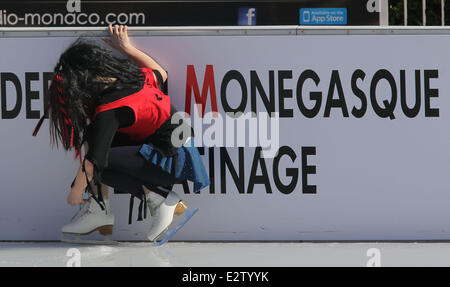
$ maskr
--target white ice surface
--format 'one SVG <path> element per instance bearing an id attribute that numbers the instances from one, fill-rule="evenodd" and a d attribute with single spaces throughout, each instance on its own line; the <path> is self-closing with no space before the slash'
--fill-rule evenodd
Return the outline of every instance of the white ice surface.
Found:
<path id="1" fill-rule="evenodd" d="M 187 266 L 191 267 L 200 266 L 216 267 L 263 266 L 365 266 L 372 257 L 367 255 L 367 251 L 372 248 L 377 248 L 380 252 L 380 260 L 381 266 L 450 266 L 450 243 L 249 243 L 202 243 L 170 242 L 161 247 L 155 247 L 150 243 L 142 243 L 120 242 L 117 246 L 87 245 L 80 245 L 55 242 L 42 243 L 0 242 L 0 266 L 49 266 L 64 267 L 72 257 L 67 256 L 67 251 L 71 248 L 77 248 L 80 252 L 80 266 L 156 266 Z"/>

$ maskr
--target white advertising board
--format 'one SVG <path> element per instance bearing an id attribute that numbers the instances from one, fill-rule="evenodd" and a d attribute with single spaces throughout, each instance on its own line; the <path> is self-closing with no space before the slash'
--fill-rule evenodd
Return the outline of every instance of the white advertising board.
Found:
<path id="1" fill-rule="evenodd" d="M 189 112 L 193 113 L 195 103 L 205 97 L 205 114 L 216 109 L 224 119 L 227 111 L 270 113 L 278 120 L 279 129 L 273 129 L 268 143 L 281 148 L 276 158 L 261 158 L 247 142 L 242 148 L 227 146 L 225 135 L 222 147 L 205 148 L 204 162 L 213 183 L 198 194 L 185 194 L 181 185 L 174 188 L 190 206 L 201 209 L 173 239 L 178 240 L 394 240 L 450 239 L 450 231 L 450 95 L 449 38 L 442 35 L 374 35 L 233 36 L 176 36 L 134 37 L 135 45 L 155 58 L 169 73 L 169 93 L 175 106 L 183 112 L 190 103 Z M 43 110 L 43 95 L 46 73 L 51 72 L 60 54 L 76 38 L 64 37 L 0 38 L 1 147 L 0 176 L 0 240 L 58 240 L 61 225 L 67 223 L 77 210 L 66 204 L 69 186 L 80 163 L 73 160 L 73 154 L 50 148 L 47 120 L 37 138 L 30 136 Z M 150 219 L 128 225 L 128 196 L 111 194 L 112 206 L 116 216 L 114 238 L 120 240 L 145 240 L 150 224 Z M 203 121 L 203 140 L 213 122 Z M 138 217 L 136 204 L 133 220 Z"/>

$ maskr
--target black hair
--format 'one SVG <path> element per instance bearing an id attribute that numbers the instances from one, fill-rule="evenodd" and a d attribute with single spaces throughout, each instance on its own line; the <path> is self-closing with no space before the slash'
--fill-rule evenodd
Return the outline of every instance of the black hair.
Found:
<path id="1" fill-rule="evenodd" d="M 76 155 L 80 155 L 81 147 L 88 123 L 87 120 L 93 120 L 95 109 L 104 93 L 111 90 L 129 88 L 135 89 L 143 87 L 145 77 L 140 68 L 132 60 L 115 56 L 112 52 L 92 42 L 78 38 L 66 51 L 62 53 L 54 69 L 53 77 L 47 93 L 49 101 L 44 115 L 40 120 L 32 134 L 36 135 L 45 117 L 49 114 L 50 118 L 50 137 L 53 145 L 60 140 L 64 149 L 69 150 L 75 147 Z M 112 83 L 110 78 L 116 78 Z"/>

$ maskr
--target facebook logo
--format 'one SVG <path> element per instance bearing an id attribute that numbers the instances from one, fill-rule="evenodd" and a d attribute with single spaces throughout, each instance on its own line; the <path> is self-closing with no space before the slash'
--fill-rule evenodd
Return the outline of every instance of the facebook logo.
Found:
<path id="1" fill-rule="evenodd" d="M 241 26 L 251 26 L 256 25 L 257 10 L 256 8 L 248 7 L 240 7 L 238 11 L 238 25 Z"/>

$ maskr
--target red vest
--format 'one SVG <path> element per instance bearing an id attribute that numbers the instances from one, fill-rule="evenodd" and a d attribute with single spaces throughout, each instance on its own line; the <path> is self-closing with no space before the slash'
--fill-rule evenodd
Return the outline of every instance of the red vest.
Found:
<path id="1" fill-rule="evenodd" d="M 171 105 L 170 104 L 170 97 L 166 95 L 160 90 L 158 88 L 151 68 L 140 68 L 145 74 L 145 80 L 144 87 L 138 92 L 125 97 L 110 103 L 97 106 L 95 112 L 94 117 L 101 112 L 121 107 L 128 107 L 133 110 L 135 118 L 133 125 L 123 128 L 118 129 L 118 132 L 129 134 L 131 140 L 136 141 L 142 141 L 154 133 L 170 116 Z"/>

